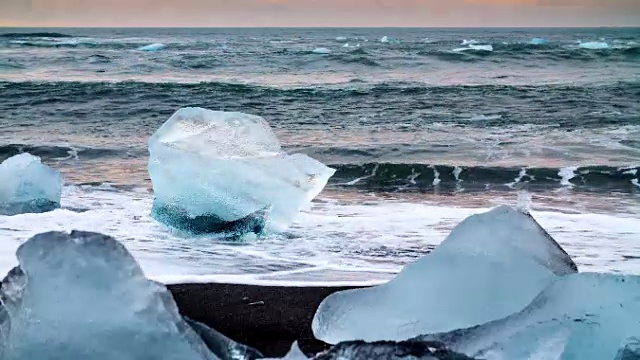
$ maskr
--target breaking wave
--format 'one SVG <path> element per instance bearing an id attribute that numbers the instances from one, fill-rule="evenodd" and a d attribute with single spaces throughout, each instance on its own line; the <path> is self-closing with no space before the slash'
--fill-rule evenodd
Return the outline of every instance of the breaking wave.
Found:
<path id="1" fill-rule="evenodd" d="M 607 191 L 624 192 L 640 192 L 638 181 L 640 174 L 640 166 L 621 167 L 595 166 L 556 168 L 487 167 L 391 163 L 369 163 L 365 164 L 344 164 L 332 165 L 337 171 L 329 184 L 341 188 L 355 188 L 371 191 L 393 192 L 412 191 L 416 192 L 437 190 L 444 191 L 477 191 L 525 189 L 531 191 L 547 191 L 554 188 L 564 188 L 578 191 L 601 192 Z"/>

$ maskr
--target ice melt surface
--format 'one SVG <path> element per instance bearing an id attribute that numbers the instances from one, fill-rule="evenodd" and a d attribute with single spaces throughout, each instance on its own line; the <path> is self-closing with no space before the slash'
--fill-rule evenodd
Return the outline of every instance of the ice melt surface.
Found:
<path id="1" fill-rule="evenodd" d="M 63 178 L 59 172 L 41 163 L 40 158 L 23 152 L 6 160 L 0 164 L 0 215 L 13 215 L 23 213 L 33 213 L 49 211 L 60 207 Z"/>
<path id="2" fill-rule="evenodd" d="M 476 327 L 454 331 L 450 333 L 423 337 L 419 339 L 442 341 L 453 350 L 486 360 L 509 359 L 559 360 L 582 359 L 621 359 L 625 353 L 630 356 L 637 351 L 637 338 L 640 334 L 640 324 L 637 320 L 637 314 L 640 310 L 640 277 L 609 274 L 581 273 L 560 278 L 545 289 L 523 310 L 506 318 Z"/>
<path id="3" fill-rule="evenodd" d="M 182 318 L 169 292 L 163 285 L 147 280 L 135 260 L 123 246 L 111 238 L 100 234 L 79 232 L 69 234 L 52 232 L 38 235 L 21 245 L 17 252 L 20 267 L 14 268 L 3 282 L 0 293 L 7 315 L 0 326 L 8 329 L 0 340 L 0 353 L 5 360 L 43 360 L 76 359 L 112 360 L 157 359 L 217 359 Z"/>
<path id="4" fill-rule="evenodd" d="M 485 323 L 518 312 L 532 300 L 542 289 L 559 276 L 577 272 L 577 267 L 560 246 L 537 223 L 529 214 L 525 214 L 503 205 L 486 213 L 471 216 L 458 225 L 442 243 L 431 253 L 408 265 L 391 282 L 365 289 L 349 290 L 332 294 L 322 302 L 313 319 L 313 330 L 316 337 L 329 343 L 353 340 L 377 341 L 382 340 L 403 340 L 420 335 L 464 328 Z"/>
<path id="5" fill-rule="evenodd" d="M 303 154 L 290 155 L 282 152 L 279 142 L 266 121 L 260 117 L 241 113 L 213 111 L 199 108 L 184 108 L 175 113 L 149 140 L 149 171 L 153 185 L 155 198 L 154 207 L 175 207 L 193 218 L 200 216 L 214 216 L 225 222 L 236 221 L 268 208 L 270 228 L 277 230 L 287 227 L 293 220 L 299 211 L 321 192 L 334 170 Z"/>

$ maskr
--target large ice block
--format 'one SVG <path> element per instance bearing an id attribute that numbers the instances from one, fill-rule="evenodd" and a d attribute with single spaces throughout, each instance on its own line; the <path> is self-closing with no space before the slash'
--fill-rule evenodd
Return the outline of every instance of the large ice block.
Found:
<path id="1" fill-rule="evenodd" d="M 499 207 L 486 213 L 471 216 L 455 227 L 448 237 L 431 253 L 408 265 L 390 282 L 370 288 L 350 290 L 335 293 L 326 298 L 318 308 L 313 321 L 313 331 L 317 338 L 332 344 L 343 341 L 354 340 L 376 341 L 381 340 L 403 340 L 424 334 L 449 331 L 481 324 L 507 316 L 521 310 L 546 286 L 559 276 L 577 272 L 577 267 L 565 252 L 544 229 L 540 227 L 531 215 L 506 207 Z"/>
<path id="2" fill-rule="evenodd" d="M 640 277 L 608 274 L 582 273 L 560 278 L 539 294 L 528 306 L 518 313 L 497 321 L 467 329 L 458 330 L 450 333 L 420 337 L 420 340 L 441 341 L 454 350 L 487 360 L 497 359 L 591 360 L 638 359 L 638 337 L 640 333 L 640 323 L 637 318 L 640 308 Z"/>
<path id="3" fill-rule="evenodd" d="M 19 247 L 17 254 L 20 265 L 12 270 L 3 281 L 0 290 L 1 305 L 0 310 L 0 358 L 4 360 L 53 360 L 68 359 L 123 360 L 156 359 L 160 360 L 251 359 L 260 357 L 256 351 L 235 343 L 201 324 L 190 324 L 181 317 L 170 293 L 163 285 L 146 279 L 140 267 L 124 246 L 108 236 L 94 233 L 80 232 L 64 233 L 52 232 L 35 236 Z"/>
<path id="4" fill-rule="evenodd" d="M 283 152 L 278 140 L 265 120 L 260 117 L 241 113 L 212 111 L 200 108 L 185 108 L 176 112 L 149 140 L 149 170 L 155 195 L 153 215 L 157 220 L 176 228 L 196 233 L 211 232 L 239 232 L 246 231 L 261 232 L 265 215 L 268 214 L 267 228 L 278 231 L 284 229 L 292 222 L 299 211 L 321 192 L 334 171 L 323 164 L 303 154 L 290 155 Z"/>
<path id="5" fill-rule="evenodd" d="M 6 160 L 0 164 L 0 215 L 14 215 L 24 213 L 36 213 L 50 211 L 60 207 L 61 194 L 63 182 L 63 178 L 59 172 L 41 163 L 40 158 L 23 152 Z"/>

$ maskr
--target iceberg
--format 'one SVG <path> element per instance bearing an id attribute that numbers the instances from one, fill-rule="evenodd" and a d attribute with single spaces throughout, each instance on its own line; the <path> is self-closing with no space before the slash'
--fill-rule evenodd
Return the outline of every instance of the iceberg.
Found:
<path id="1" fill-rule="evenodd" d="M 0 357 L 4 360 L 56 360 L 63 359 L 130 360 L 144 359 L 179 360 L 253 359 L 263 357 L 257 351 L 236 343 L 201 324 L 185 320 L 179 315 L 177 307 L 170 293 L 163 285 L 146 279 L 140 267 L 124 246 L 112 238 L 101 234 L 75 231 L 70 233 L 53 232 L 36 235 L 20 246 L 16 254 L 20 265 L 10 271 L 0 287 L 1 304 L 0 309 Z"/>
<path id="2" fill-rule="evenodd" d="M 330 54 L 332 51 L 330 49 L 321 47 L 313 50 L 312 53 L 319 54 Z"/>
<path id="3" fill-rule="evenodd" d="M 248 232 L 283 231 L 294 219 L 298 212 L 320 193 L 335 170 L 303 154 L 287 154 L 282 151 L 279 141 L 265 120 L 257 116 L 234 112 L 220 112 L 197 108 L 184 108 L 179 110 L 159 128 L 149 141 L 150 158 L 148 167 L 154 191 L 153 217 L 164 224 L 180 230 L 198 234 L 219 232 L 240 235 Z"/>
<path id="4" fill-rule="evenodd" d="M 387 36 L 383 36 L 380 40 L 381 43 L 389 43 L 390 41 L 388 37 Z"/>
<path id="5" fill-rule="evenodd" d="M 151 52 L 158 51 L 162 50 L 166 48 L 166 45 L 159 43 L 155 43 L 151 44 L 144 46 L 138 48 L 139 51 L 146 51 Z"/>
<path id="6" fill-rule="evenodd" d="M 530 215 L 503 205 L 486 213 L 471 216 L 459 224 L 435 250 L 407 266 L 393 279 L 387 283 L 369 288 L 337 292 L 329 296 L 320 304 L 312 323 L 313 332 L 317 338 L 331 344 L 353 340 L 375 341 L 388 340 L 406 340 L 420 335 L 438 333 L 483 324 L 520 311 L 544 288 L 560 276 L 577 272 L 577 267 L 566 253 L 542 227 Z"/>
<path id="7" fill-rule="evenodd" d="M 22 153 L 6 160 L 0 164 L 0 215 L 15 215 L 25 213 L 38 213 L 50 211 L 60 207 L 62 187 L 64 182 L 61 173 L 41 163 L 40 158 L 27 153 Z"/>
<path id="8" fill-rule="evenodd" d="M 580 42 L 578 46 L 583 49 L 598 50 L 604 49 L 608 49 L 609 48 L 609 44 L 605 42 L 601 41 L 594 41 L 592 42 Z"/>
<path id="9" fill-rule="evenodd" d="M 545 289 L 523 310 L 505 318 L 479 326 L 447 333 L 421 337 L 417 340 L 442 342 L 453 350 L 484 359 L 547 359 L 551 360 L 588 359 L 638 359 L 638 342 L 637 338 L 640 334 L 640 324 L 636 317 L 640 310 L 640 277 L 608 274 L 580 273 L 560 278 Z"/>

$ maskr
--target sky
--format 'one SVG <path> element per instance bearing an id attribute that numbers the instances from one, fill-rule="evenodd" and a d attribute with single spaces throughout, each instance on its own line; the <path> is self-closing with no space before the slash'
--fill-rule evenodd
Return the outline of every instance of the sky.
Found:
<path id="1" fill-rule="evenodd" d="M 431 27 L 486 27 L 497 26 L 518 27 L 541 26 L 640 26 L 640 0 L 0 0 L 0 26 L 83 27 L 91 26 L 124 27 L 132 26 L 141 27 L 290 27 L 306 26 L 349 27 L 386 27 L 390 26 Z"/>

